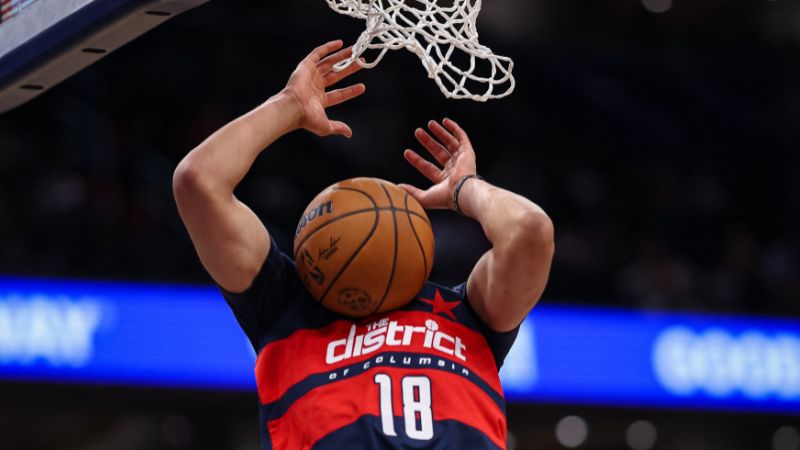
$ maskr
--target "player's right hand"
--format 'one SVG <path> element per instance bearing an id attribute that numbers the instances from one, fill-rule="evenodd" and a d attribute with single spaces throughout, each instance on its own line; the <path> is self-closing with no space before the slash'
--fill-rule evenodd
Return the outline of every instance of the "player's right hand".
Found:
<path id="1" fill-rule="evenodd" d="M 345 69 L 339 72 L 333 70 L 334 65 L 350 57 L 352 53 L 351 48 L 341 49 L 344 41 L 336 40 L 327 43 L 313 50 L 306 58 L 301 61 L 291 76 L 283 92 L 292 96 L 297 102 L 299 110 L 299 117 L 297 127 L 306 129 L 320 136 L 336 134 L 352 137 L 352 131 L 348 125 L 343 122 L 329 119 L 326 112 L 327 108 L 355 98 L 365 92 L 365 85 L 361 83 L 330 91 L 325 90 L 362 68 L 356 61 Z"/>

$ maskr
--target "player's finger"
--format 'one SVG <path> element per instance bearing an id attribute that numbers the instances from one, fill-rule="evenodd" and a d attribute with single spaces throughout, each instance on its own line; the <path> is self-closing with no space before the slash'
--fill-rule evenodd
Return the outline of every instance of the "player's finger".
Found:
<path id="1" fill-rule="evenodd" d="M 459 142 L 464 143 L 469 143 L 469 138 L 467 134 L 456 122 L 446 117 L 443 121 L 443 125 L 452 133 Z"/>
<path id="2" fill-rule="evenodd" d="M 366 88 L 363 83 L 353 85 L 325 93 L 325 108 L 334 106 L 352 99 L 361 95 L 365 92 Z"/>
<path id="3" fill-rule="evenodd" d="M 352 48 L 348 47 L 326 57 L 318 62 L 317 66 L 321 73 L 325 74 L 332 69 L 335 64 L 348 58 L 352 55 Z"/>
<path id="4" fill-rule="evenodd" d="M 431 120 L 428 124 L 429 128 L 440 142 L 445 146 L 450 153 L 453 153 L 457 151 L 459 146 L 459 141 L 447 130 L 443 127 L 438 122 Z"/>
<path id="5" fill-rule="evenodd" d="M 446 165 L 451 156 L 447 149 L 424 130 L 418 127 L 415 131 L 415 136 L 417 139 L 442 166 Z"/>
<path id="6" fill-rule="evenodd" d="M 357 72 L 363 68 L 361 65 L 354 61 L 354 62 L 344 69 L 340 71 L 331 70 L 324 74 L 324 82 L 326 88 L 333 85 L 337 83 L 343 79 Z"/>
<path id="7" fill-rule="evenodd" d="M 330 41 L 314 49 L 307 57 L 308 60 L 313 63 L 316 64 L 326 55 L 340 48 L 344 45 L 343 41 L 339 39 L 339 40 Z"/>
<path id="8" fill-rule="evenodd" d="M 351 139 L 353 133 L 351 129 L 348 125 L 343 122 L 339 121 L 329 121 L 330 129 L 330 134 L 335 134 L 344 136 Z"/>
<path id="9" fill-rule="evenodd" d="M 433 183 L 438 184 L 441 180 L 441 175 L 442 171 L 432 163 L 428 161 L 412 150 L 408 149 L 404 153 L 405 159 L 416 169 Z"/>

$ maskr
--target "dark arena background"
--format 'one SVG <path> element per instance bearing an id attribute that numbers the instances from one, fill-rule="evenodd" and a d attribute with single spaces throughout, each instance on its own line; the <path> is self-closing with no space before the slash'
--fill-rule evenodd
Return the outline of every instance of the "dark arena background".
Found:
<path id="1" fill-rule="evenodd" d="M 516 91 L 508 98 L 483 102 L 445 100 L 412 53 L 391 51 L 377 68 L 356 75 L 368 85 L 364 97 L 334 109 L 331 115 L 352 125 L 354 138 L 318 138 L 302 131 L 283 138 L 262 155 L 237 194 L 256 210 L 282 248 L 289 248 L 297 220 L 309 200 L 326 185 L 355 176 L 376 176 L 395 182 L 427 183 L 402 159 L 402 150 L 414 145 L 413 130 L 431 118 L 454 117 L 470 134 L 478 155 L 478 170 L 487 180 L 533 199 L 547 210 L 556 225 L 556 257 L 545 297 L 529 318 L 503 372 L 509 406 L 509 449 L 800 450 L 800 14 L 800 2 L 792 0 L 485 0 L 479 23 L 482 43 L 515 60 Z M 365 24 L 332 12 L 323 0 L 262 1 L 213 0 L 160 25 L 21 106 L 0 115 L 0 450 L 259 449 L 259 425 L 248 344 L 201 266 L 176 211 L 171 189 L 172 172 L 181 158 L 210 133 L 280 90 L 294 66 L 314 46 L 336 37 L 352 44 Z M 462 282 L 487 244 L 477 224 L 450 212 L 432 212 L 437 254 L 432 279 L 451 284 Z M 25 11 L 5 16 L 1 28 L 24 18 Z"/>

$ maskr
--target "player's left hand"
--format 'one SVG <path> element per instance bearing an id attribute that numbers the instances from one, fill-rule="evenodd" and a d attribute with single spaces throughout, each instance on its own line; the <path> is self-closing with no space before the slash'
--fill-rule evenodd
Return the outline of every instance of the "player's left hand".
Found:
<path id="1" fill-rule="evenodd" d="M 446 209 L 453 208 L 452 198 L 456 183 L 464 176 L 476 173 L 476 155 L 465 131 L 455 121 L 445 118 L 441 124 L 432 120 L 428 122 L 428 127 L 433 136 L 425 130 L 418 128 L 415 132 L 415 137 L 437 161 L 441 165 L 442 169 L 422 157 L 417 153 L 410 149 L 405 150 L 404 156 L 407 161 L 434 184 L 429 189 L 425 190 L 406 184 L 399 185 L 417 200 L 425 209 Z"/>

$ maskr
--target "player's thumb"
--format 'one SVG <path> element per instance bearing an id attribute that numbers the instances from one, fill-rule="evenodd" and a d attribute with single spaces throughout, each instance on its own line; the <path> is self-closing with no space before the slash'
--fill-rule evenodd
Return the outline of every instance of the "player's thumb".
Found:
<path id="1" fill-rule="evenodd" d="M 425 209 L 429 206 L 426 204 L 425 191 L 408 184 L 401 183 L 397 186 L 404 190 L 410 195 L 418 201 Z"/>
<path id="2" fill-rule="evenodd" d="M 348 138 L 352 137 L 353 133 L 351 129 L 348 125 L 343 122 L 339 121 L 330 121 L 331 134 L 335 134 L 344 136 Z"/>

